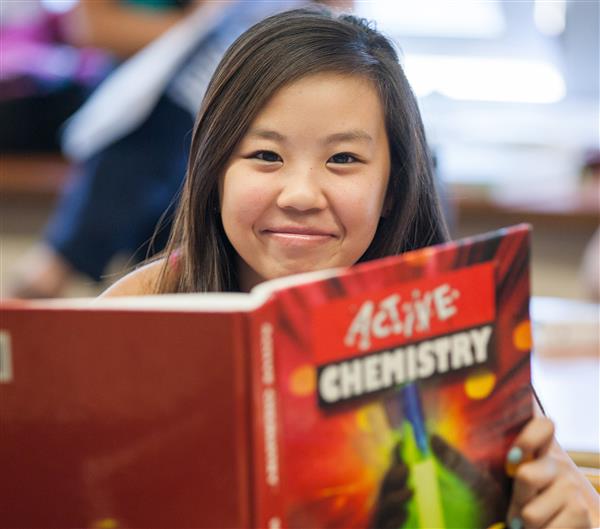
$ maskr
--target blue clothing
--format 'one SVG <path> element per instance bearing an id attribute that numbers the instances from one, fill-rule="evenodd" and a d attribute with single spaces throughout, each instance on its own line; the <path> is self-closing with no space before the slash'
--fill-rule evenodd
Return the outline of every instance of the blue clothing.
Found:
<path id="1" fill-rule="evenodd" d="M 193 120 L 189 113 L 163 96 L 145 123 L 131 133 L 93 156 L 80 166 L 80 172 L 72 178 L 46 230 L 45 241 L 69 262 L 72 267 L 99 282 L 111 258 L 121 253 L 131 255 L 136 262 L 145 257 L 157 223 L 180 186 L 186 167 Z M 165 246 L 170 226 L 166 225 L 156 240 L 157 250 Z"/>
<path id="2" fill-rule="evenodd" d="M 124 3 L 128 4 L 137 5 L 146 9 L 153 9 L 160 10 L 172 8 L 179 8 L 184 6 L 188 4 L 191 0 L 124 0 Z"/>

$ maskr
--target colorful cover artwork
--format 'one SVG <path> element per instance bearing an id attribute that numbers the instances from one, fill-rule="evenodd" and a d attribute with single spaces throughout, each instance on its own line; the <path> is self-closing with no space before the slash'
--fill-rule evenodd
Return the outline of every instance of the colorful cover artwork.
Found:
<path id="1" fill-rule="evenodd" d="M 264 415 L 265 492 L 258 523 L 261 527 L 320 528 L 486 528 L 504 522 L 511 485 L 503 462 L 513 439 L 532 414 L 529 359 L 531 343 L 529 312 L 529 227 L 519 226 L 486 235 L 357 266 L 341 276 L 277 292 L 272 321 L 261 322 L 261 351 L 273 349 L 274 373 L 256 389 L 273 398 Z"/>

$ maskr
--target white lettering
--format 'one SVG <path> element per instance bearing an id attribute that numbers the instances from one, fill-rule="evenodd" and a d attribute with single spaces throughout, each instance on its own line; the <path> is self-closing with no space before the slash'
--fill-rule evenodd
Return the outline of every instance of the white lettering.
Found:
<path id="1" fill-rule="evenodd" d="M 436 311 L 438 318 L 443 321 L 456 314 L 457 310 L 453 303 L 458 294 L 458 291 L 452 291 L 449 284 L 446 283 L 441 285 L 433 290 L 433 298 Z"/>
<path id="2" fill-rule="evenodd" d="M 346 346 L 351 347 L 355 345 L 356 336 L 359 335 L 359 340 L 358 345 L 361 350 L 365 350 L 369 348 L 370 344 L 370 336 L 371 320 L 374 309 L 374 303 L 371 301 L 367 301 L 361 307 L 353 321 L 346 335 L 344 342 Z"/>
<path id="3" fill-rule="evenodd" d="M 373 318 L 372 326 L 372 330 L 373 334 L 376 338 L 384 338 L 390 335 L 392 331 L 391 324 L 390 326 L 384 325 L 388 315 L 383 311 L 378 311 Z"/>
<path id="4" fill-rule="evenodd" d="M 275 380 L 273 345 L 273 325 L 267 322 L 262 324 L 260 332 L 260 341 L 262 365 L 262 382 L 266 385 L 272 385 Z"/>
<path id="5" fill-rule="evenodd" d="M 327 405 L 381 391 L 409 381 L 428 378 L 454 370 L 459 370 L 488 360 L 488 347 L 493 328 L 490 324 L 483 327 L 460 332 L 447 336 L 442 336 L 386 351 L 382 351 L 324 366 L 320 369 L 318 377 L 318 390 L 322 405 Z"/>
<path id="6" fill-rule="evenodd" d="M 430 329 L 431 315 L 431 308 L 432 294 L 427 291 L 420 300 L 417 296 L 414 302 L 414 308 L 417 318 L 416 329 L 420 331 L 427 331 Z"/>
<path id="7" fill-rule="evenodd" d="M 446 337 L 442 337 L 434 341 L 433 352 L 436 356 L 437 362 L 437 372 L 444 373 L 448 371 L 449 367 L 450 342 L 450 338 Z"/>
<path id="8" fill-rule="evenodd" d="M 276 397 L 274 388 L 266 388 L 263 393 L 263 415 L 265 463 L 266 481 L 268 485 L 274 487 L 279 484 L 279 473 L 277 435 L 277 420 Z"/>
<path id="9" fill-rule="evenodd" d="M 327 365 L 321 372 L 319 378 L 319 394 L 324 401 L 332 403 L 337 401 L 341 398 L 338 380 L 339 376 L 338 372 L 339 368 L 335 365 Z"/>
<path id="10" fill-rule="evenodd" d="M 392 325 L 392 329 L 395 334 L 400 334 L 402 331 L 402 325 L 398 311 L 398 305 L 401 299 L 397 293 L 388 297 L 381 301 L 379 305 L 382 310 L 386 312 L 390 319 Z"/>
<path id="11" fill-rule="evenodd" d="M 403 383 L 405 380 L 405 373 L 403 349 L 398 348 L 390 352 L 385 352 L 381 354 L 381 361 L 382 377 L 381 381 L 384 388 L 390 387 L 394 385 Z"/>
<path id="12" fill-rule="evenodd" d="M 415 312 L 413 304 L 408 302 L 404 303 L 402 307 L 405 314 L 403 325 L 403 335 L 408 338 L 412 336 L 415 322 Z"/>
<path id="13" fill-rule="evenodd" d="M 343 398 L 349 398 L 353 396 L 362 394 L 363 390 L 361 362 L 358 358 L 349 362 L 345 362 L 341 364 L 341 370 L 340 374 L 341 382 L 341 394 Z"/>
<path id="14" fill-rule="evenodd" d="M 343 342 L 348 348 L 357 346 L 362 352 L 370 348 L 372 338 L 379 339 L 385 339 L 393 334 L 411 338 L 415 332 L 428 332 L 431 328 L 432 319 L 435 314 L 441 322 L 456 314 L 457 310 L 454 301 L 459 295 L 458 291 L 451 289 L 450 285 L 445 283 L 430 291 L 422 293 L 419 289 L 413 290 L 411 300 L 401 303 L 401 296 L 397 294 L 390 295 L 382 300 L 376 305 L 374 301 L 370 300 L 365 301 L 359 309 L 349 327 Z M 400 306 L 403 311 L 400 315 Z"/>
<path id="15" fill-rule="evenodd" d="M 474 355 L 477 363 L 482 363 L 486 361 L 488 357 L 488 345 L 492 331 L 492 327 L 488 325 L 479 329 L 472 329 L 470 332 L 471 339 L 474 347 Z"/>
<path id="16" fill-rule="evenodd" d="M 409 346 L 405 348 L 407 357 L 407 378 L 411 381 L 417 379 L 417 367 L 416 363 L 417 357 L 417 347 L 413 345 L 409 345 Z"/>
<path id="17" fill-rule="evenodd" d="M 452 336 L 451 364 L 451 368 L 455 370 L 465 366 L 469 366 L 473 364 L 473 360 L 471 348 L 471 344 L 468 333 L 462 332 Z"/>
<path id="18" fill-rule="evenodd" d="M 435 364 L 435 359 L 433 355 L 433 341 L 425 341 L 418 345 L 417 359 L 418 357 L 418 369 L 417 373 L 419 378 L 427 378 L 435 372 L 436 365 Z"/>
<path id="19" fill-rule="evenodd" d="M 378 391 L 382 387 L 381 380 L 381 358 L 377 355 L 369 355 L 364 362 L 364 381 L 365 391 L 368 392 Z"/>

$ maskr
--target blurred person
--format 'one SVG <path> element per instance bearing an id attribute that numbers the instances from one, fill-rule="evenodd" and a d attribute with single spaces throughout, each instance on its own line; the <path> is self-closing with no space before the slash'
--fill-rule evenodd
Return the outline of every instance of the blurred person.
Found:
<path id="1" fill-rule="evenodd" d="M 586 248 L 583 259 L 582 270 L 583 281 L 587 296 L 592 300 L 597 302 L 600 301 L 600 228 L 598 228 L 589 242 Z"/>
<path id="2" fill-rule="evenodd" d="M 75 172 L 39 242 L 18 262 L 14 280 L 7 293 L 9 297 L 56 297 L 62 295 L 74 275 L 78 273 L 99 282 L 114 257 L 122 254 L 137 261 L 146 256 L 157 222 L 168 208 L 182 181 L 188 153 L 189 134 L 207 84 L 222 54 L 238 35 L 259 20 L 277 11 L 307 3 L 295 0 L 272 2 L 204 2 L 196 0 L 184 7 L 182 20 L 170 19 L 174 25 L 127 61 L 108 78 L 68 123 L 63 138 L 63 151 L 77 163 Z M 69 31 L 73 40 L 83 44 L 106 45 L 105 32 L 111 30 L 111 17 L 122 20 L 126 28 L 132 13 L 116 2 L 99 2 L 83 0 L 73 14 Z M 149 31 L 125 30 L 118 49 L 123 56 L 133 51 L 162 27 L 154 15 L 145 14 L 157 24 Z M 155 250 L 162 249 L 169 231 L 168 222 L 155 239 Z"/>
<path id="3" fill-rule="evenodd" d="M 60 149 L 57 131 L 64 120 L 77 110 L 91 92 L 113 67 L 109 55 L 99 50 L 79 46 L 69 40 L 62 27 L 66 14 L 50 12 L 39 0 L 2 3 L 2 16 L 0 20 L 0 48 L 2 52 L 2 63 L 0 71 L 0 152 L 56 151 Z"/>
<path id="4" fill-rule="evenodd" d="M 38 0 L 2 4 L 2 33 L 0 40 L 3 61 L 0 76 L 0 150 L 13 152 L 60 151 L 59 131 L 63 122 L 75 112 L 116 64 L 132 55 L 154 40 L 182 19 L 193 7 L 197 0 L 80 0 L 70 9 L 57 13 L 50 10 L 52 3 Z"/>
<path id="5" fill-rule="evenodd" d="M 586 296 L 593 301 L 600 302 L 600 227 L 598 227 L 587 245 L 583 256 L 581 268 L 581 276 Z M 600 200 L 600 150 L 595 150 L 588 152 L 581 172 L 583 194 L 596 209 L 597 211 Z"/>
<path id="6" fill-rule="evenodd" d="M 129 58 L 159 37 L 189 14 L 201 2 L 197 0 L 80 0 L 65 17 L 63 24 L 63 32 L 71 43 L 80 46 L 90 46 L 108 50 L 121 60 Z"/>

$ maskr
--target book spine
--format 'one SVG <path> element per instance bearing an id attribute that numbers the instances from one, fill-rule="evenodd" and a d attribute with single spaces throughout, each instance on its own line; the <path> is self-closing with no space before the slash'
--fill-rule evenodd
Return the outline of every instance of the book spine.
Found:
<path id="1" fill-rule="evenodd" d="M 278 393 L 278 380 L 276 367 L 275 332 L 275 302 L 271 300 L 250 316 L 250 362 L 252 406 L 253 459 L 252 463 L 253 473 L 253 511 L 254 527 L 262 529 L 279 529 L 285 526 L 282 507 L 281 430 L 280 411 Z"/>
<path id="2" fill-rule="evenodd" d="M 234 377 L 235 424 L 237 431 L 235 435 L 237 479 L 239 486 L 238 507 L 240 515 L 239 525 L 245 527 L 251 527 L 252 519 L 252 493 L 253 485 L 251 481 L 252 471 L 252 435 L 251 382 L 251 363 L 248 352 L 251 341 L 249 334 L 248 314 L 242 314 L 233 321 L 231 330 L 234 343 L 232 360 Z"/>

